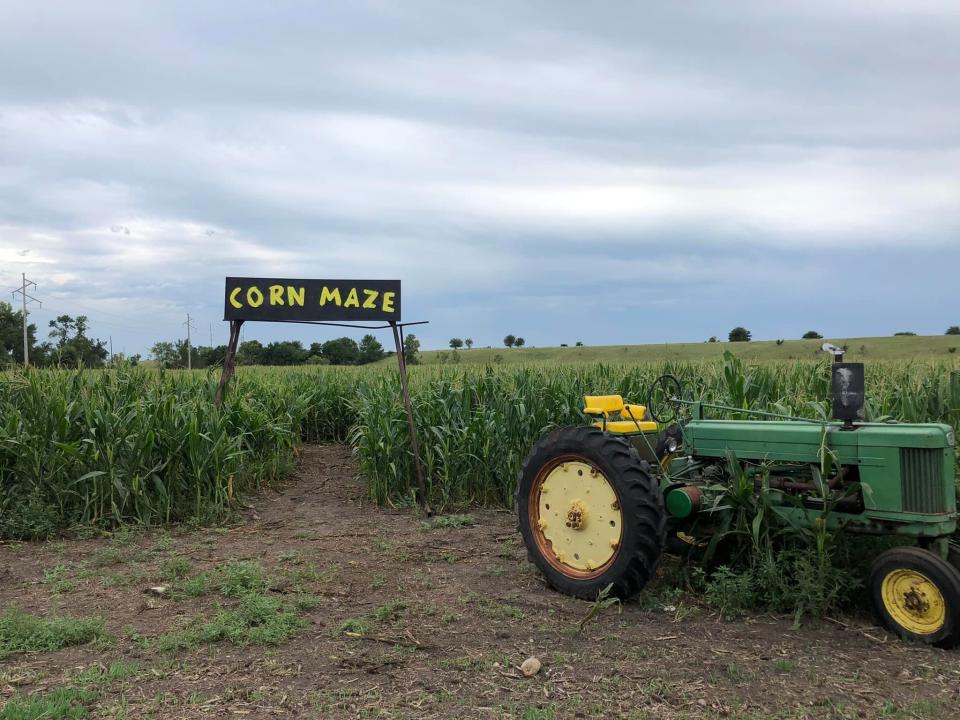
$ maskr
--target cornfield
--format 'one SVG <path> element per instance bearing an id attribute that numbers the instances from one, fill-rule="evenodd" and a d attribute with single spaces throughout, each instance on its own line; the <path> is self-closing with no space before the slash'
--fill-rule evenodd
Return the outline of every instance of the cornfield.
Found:
<path id="1" fill-rule="evenodd" d="M 295 448 L 302 442 L 350 441 L 372 497 L 378 503 L 406 504 L 413 496 L 413 472 L 408 431 L 396 371 L 390 368 L 243 368 L 218 412 L 213 407 L 216 373 L 160 372 L 134 368 L 103 372 L 46 370 L 0 375 L 0 537 L 38 537 L 72 526 L 214 521 L 227 513 L 237 497 L 282 479 L 293 467 Z M 746 409 L 771 410 L 797 416 L 820 417 L 829 414 L 829 366 L 825 363 L 790 362 L 748 366 L 729 355 L 723 362 L 628 365 L 552 365 L 513 367 L 411 367 L 411 391 L 430 497 L 435 508 L 448 509 L 472 504 L 510 506 L 517 472 L 532 442 L 553 427 L 582 422 L 580 397 L 585 393 L 616 393 L 642 403 L 651 380 L 667 372 L 681 378 L 690 397 Z M 960 427 L 960 365 L 953 362 L 876 362 L 867 366 L 868 417 L 915 421 L 942 421 Z"/>

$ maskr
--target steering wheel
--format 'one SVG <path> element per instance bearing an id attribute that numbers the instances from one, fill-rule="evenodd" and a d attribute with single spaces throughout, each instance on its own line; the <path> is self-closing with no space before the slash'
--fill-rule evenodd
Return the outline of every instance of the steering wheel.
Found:
<path id="1" fill-rule="evenodd" d="M 647 409 L 653 419 L 658 422 L 664 424 L 674 421 L 680 414 L 683 407 L 683 388 L 679 380 L 674 375 L 666 374 L 656 379 L 649 388 L 647 399 Z"/>

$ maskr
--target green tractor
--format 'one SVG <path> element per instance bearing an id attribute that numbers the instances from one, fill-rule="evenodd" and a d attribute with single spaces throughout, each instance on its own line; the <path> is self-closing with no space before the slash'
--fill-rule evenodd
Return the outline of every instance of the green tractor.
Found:
<path id="1" fill-rule="evenodd" d="M 878 554 L 870 570 L 869 591 L 879 622 L 899 636 L 947 648 L 960 644 L 960 548 L 951 539 L 957 527 L 954 430 L 947 424 L 863 423 L 864 389 L 863 364 L 842 362 L 840 350 L 824 345 L 836 354 L 833 369 L 833 421 L 817 421 L 714 405 L 685 398 L 680 381 L 664 375 L 650 389 L 646 405 L 627 405 L 619 395 L 586 396 L 584 413 L 593 418 L 592 424 L 555 430 L 537 442 L 526 459 L 518 481 L 517 504 L 521 532 L 532 561 L 556 590 L 591 601 L 604 591 L 624 599 L 640 591 L 653 576 L 662 553 L 677 546 L 705 544 L 723 509 L 720 495 L 730 482 L 752 484 L 755 493 L 765 493 L 779 515 L 795 526 L 839 528 L 850 532 L 901 536 L 909 541 Z M 763 420 L 705 419 L 707 410 L 762 416 Z"/>

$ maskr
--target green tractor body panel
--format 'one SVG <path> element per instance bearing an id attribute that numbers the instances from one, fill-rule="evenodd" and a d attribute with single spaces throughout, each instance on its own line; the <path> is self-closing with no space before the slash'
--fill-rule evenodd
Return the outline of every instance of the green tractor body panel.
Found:
<path id="1" fill-rule="evenodd" d="M 822 423 L 787 421 L 751 421 L 694 419 L 684 427 L 684 451 L 694 461 L 705 462 L 723 460 L 730 452 L 740 461 L 768 465 L 774 473 L 778 465 L 801 464 L 819 467 L 826 447 L 834 467 L 847 467 L 859 481 L 863 507 L 861 512 L 831 512 L 826 519 L 831 524 L 842 524 L 853 530 L 935 537 L 947 535 L 956 530 L 955 436 L 952 428 L 944 424 L 859 423 L 848 427 L 836 422 Z M 800 521 L 823 515 L 821 508 L 783 507 L 782 512 Z"/>

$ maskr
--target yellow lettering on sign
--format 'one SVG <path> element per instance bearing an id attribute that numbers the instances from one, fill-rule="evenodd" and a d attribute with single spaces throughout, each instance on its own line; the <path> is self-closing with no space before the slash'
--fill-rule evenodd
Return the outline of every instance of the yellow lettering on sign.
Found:
<path id="1" fill-rule="evenodd" d="M 384 292 L 382 298 L 382 307 L 383 311 L 391 313 L 395 312 L 394 304 L 395 292 Z"/>
<path id="2" fill-rule="evenodd" d="M 252 286 L 247 290 L 246 297 L 248 305 L 255 308 L 260 306 L 264 299 L 263 293 L 256 286 Z"/>
<path id="3" fill-rule="evenodd" d="M 319 303 L 321 306 L 325 305 L 328 301 L 333 303 L 339 307 L 341 304 L 341 298 L 339 288 L 335 288 L 331 291 L 325 285 L 321 291 Z"/>
<path id="4" fill-rule="evenodd" d="M 363 304 L 363 308 L 368 309 L 376 309 L 376 299 L 379 294 L 378 291 L 364 289 L 363 291 L 366 296 Z"/>
<path id="5" fill-rule="evenodd" d="M 344 307 L 360 307 L 359 299 L 358 294 L 355 288 L 351 288 L 348 294 L 347 298 L 344 302 Z"/>
<path id="6" fill-rule="evenodd" d="M 291 286 L 287 286 L 287 304 L 291 306 L 295 305 L 304 306 L 305 298 L 305 291 L 303 287 L 297 288 Z"/>
<path id="7" fill-rule="evenodd" d="M 284 305 L 283 295 L 284 289 L 282 285 L 272 285 L 269 289 L 269 303 L 271 306 L 276 305 Z"/>
<path id="8" fill-rule="evenodd" d="M 238 302 L 236 298 L 242 289 L 238 287 L 232 290 L 229 296 L 229 301 L 233 307 L 238 308 L 242 308 L 242 303 Z"/>

